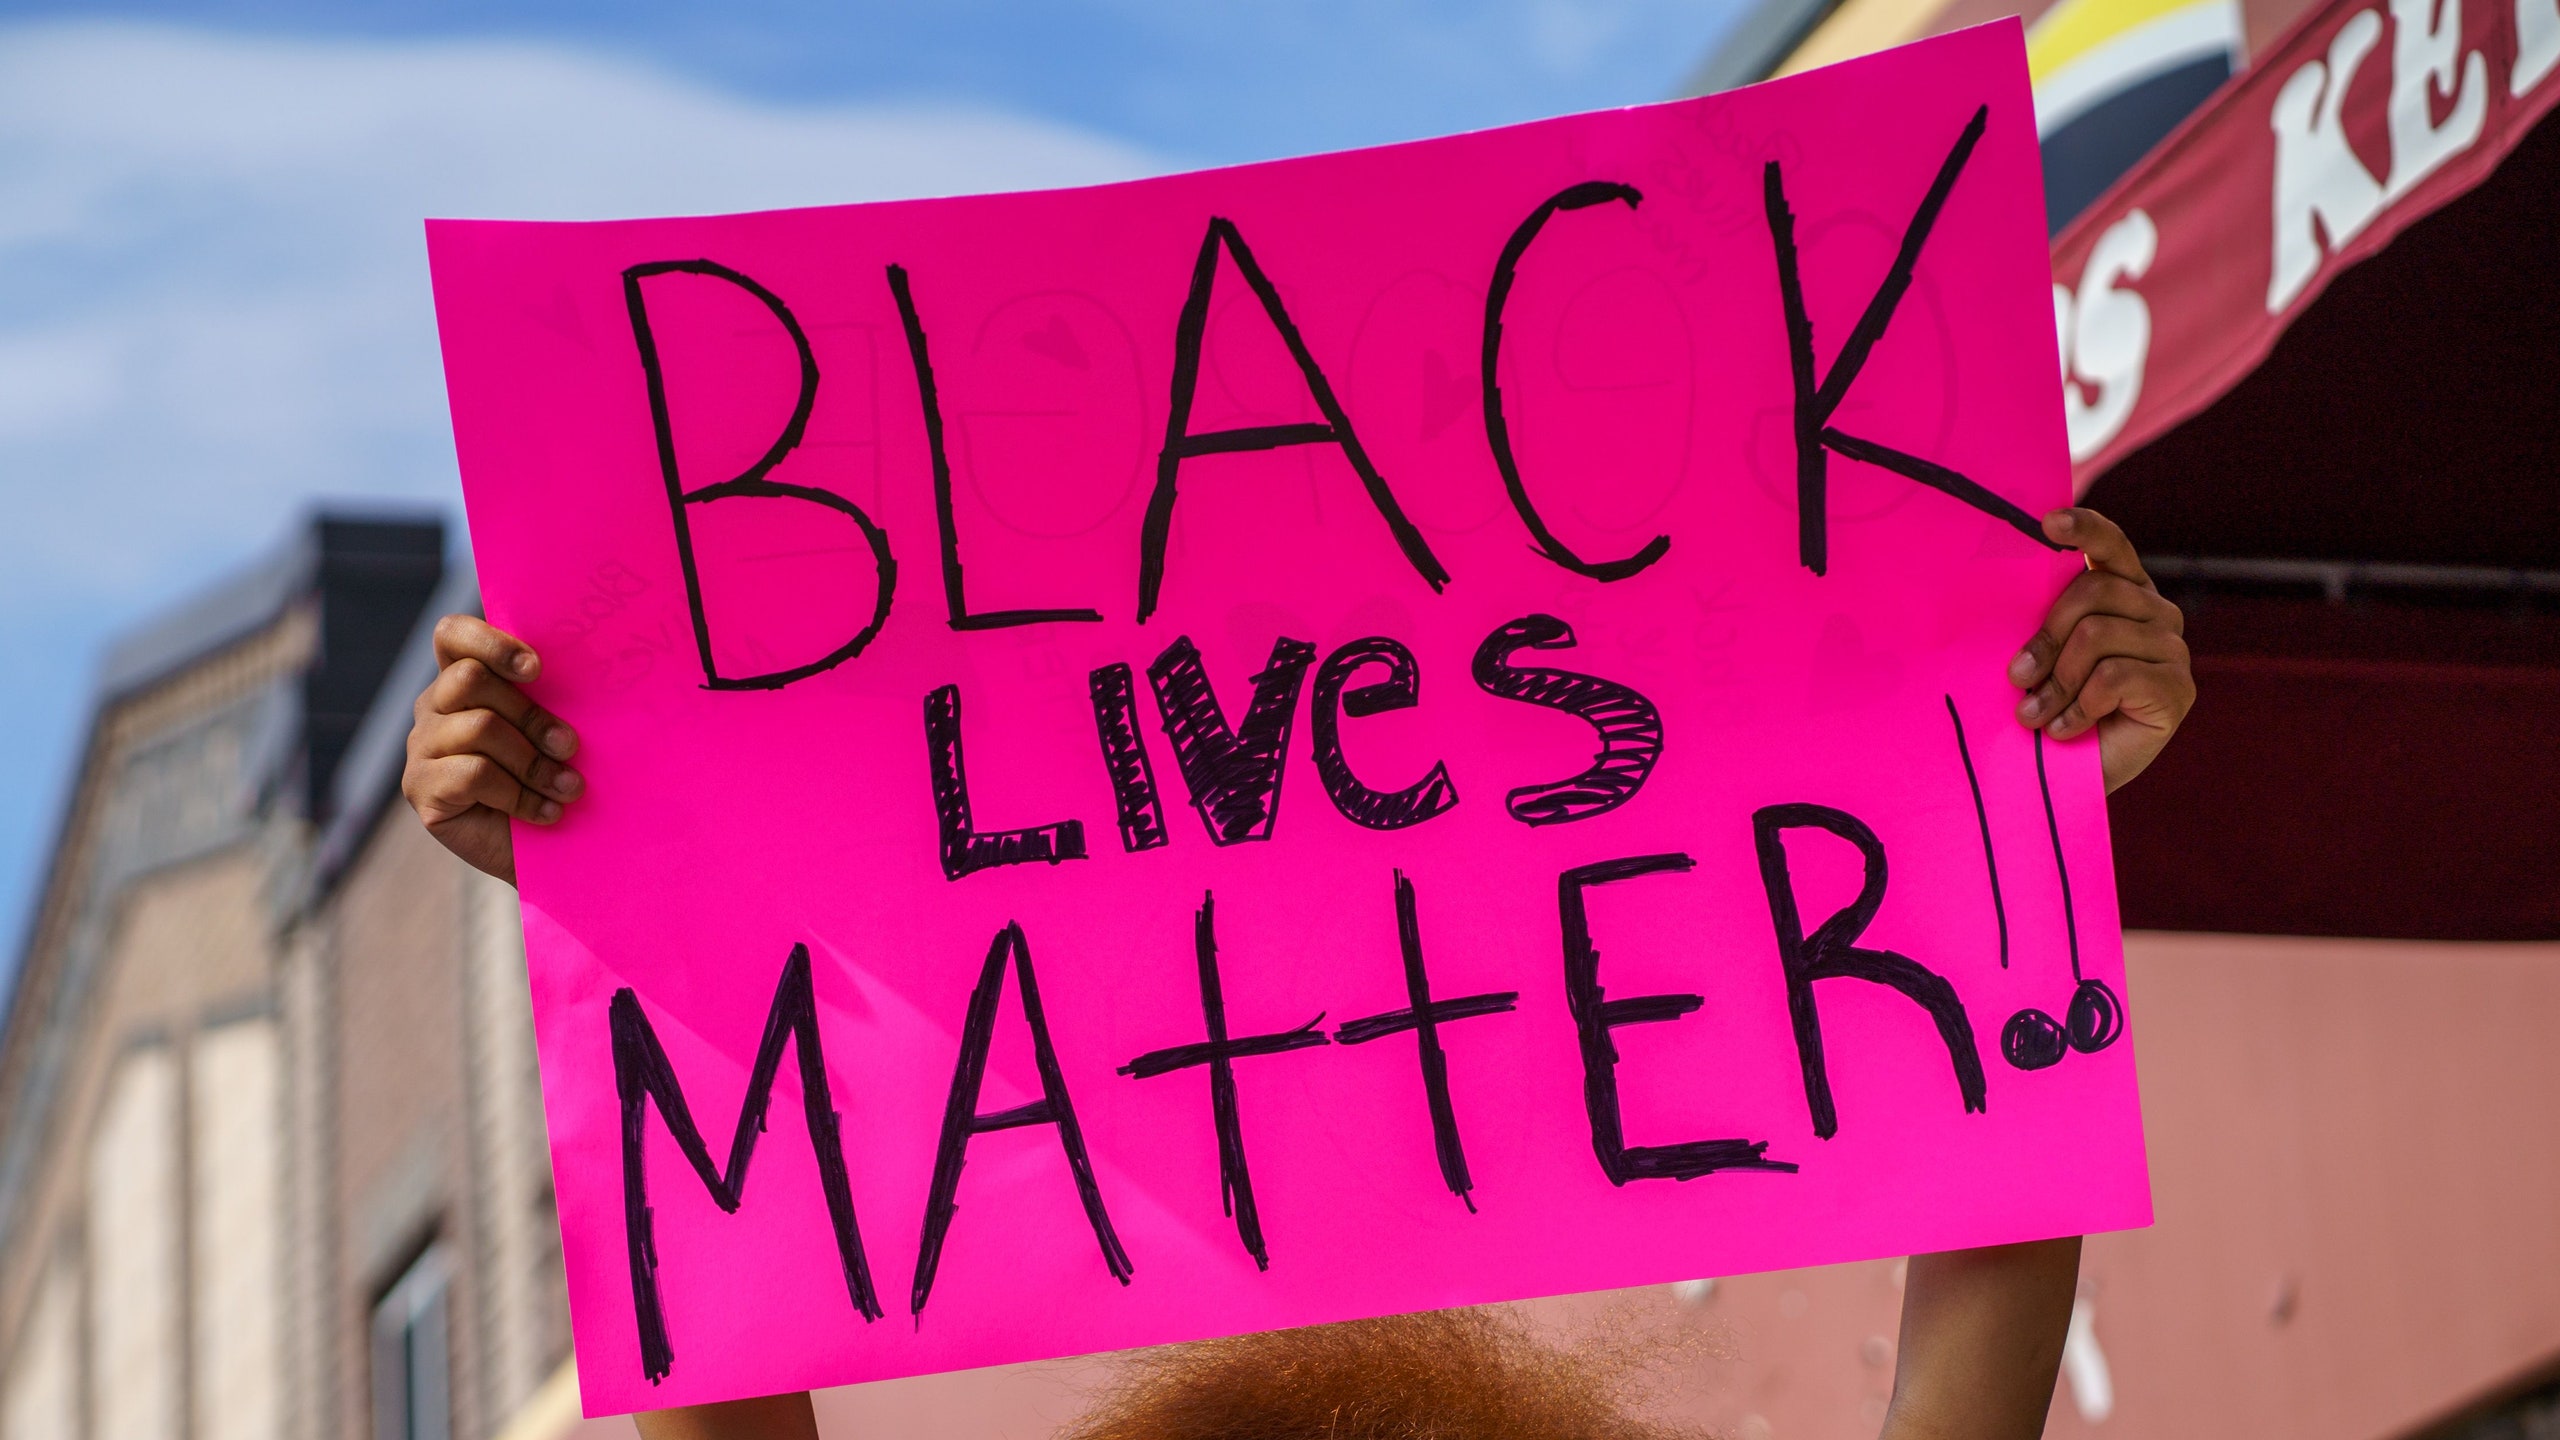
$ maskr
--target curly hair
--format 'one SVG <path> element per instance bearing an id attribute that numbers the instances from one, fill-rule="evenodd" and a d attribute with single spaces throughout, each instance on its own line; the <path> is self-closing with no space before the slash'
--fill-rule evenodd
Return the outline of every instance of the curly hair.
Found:
<path id="1" fill-rule="evenodd" d="M 1488 1308 L 1412 1314 L 1206 1341 L 1134 1353 L 1093 1410 L 1061 1432 L 1057 1440 L 1532 1440 L 1703 1440 L 1703 1432 L 1640 1417 L 1634 1410 L 1645 1374 L 1659 1357 L 1654 1347 L 1623 1342 L 1565 1348 L 1540 1339 L 1512 1310 Z"/>

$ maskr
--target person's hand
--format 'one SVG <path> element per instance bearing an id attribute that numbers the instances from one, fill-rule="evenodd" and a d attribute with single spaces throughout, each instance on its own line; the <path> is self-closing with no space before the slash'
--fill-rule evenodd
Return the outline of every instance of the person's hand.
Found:
<path id="1" fill-rule="evenodd" d="M 526 644 L 471 615 L 450 614 L 440 618 L 433 635 L 439 673 L 416 701 L 401 790 L 432 836 L 472 866 L 511 884 L 515 881 L 511 818 L 548 826 L 584 791 L 584 778 L 566 764 L 579 745 L 572 727 L 536 705 L 517 686 L 539 675 L 540 660 Z"/>
<path id="2" fill-rule="evenodd" d="M 2058 740 L 2076 738 L 2094 727 L 2098 733 L 2106 788 L 2111 792 L 2141 773 L 2164 748 L 2194 703 L 2195 688 L 2180 610 L 2157 592 L 2131 543 L 2116 525 L 2091 509 L 2071 508 L 2045 515 L 2041 526 L 2049 539 L 2082 552 L 2088 568 L 2056 598 L 2041 627 L 2009 665 L 2008 680 L 2025 692 L 2016 712 L 2019 721 Z"/>

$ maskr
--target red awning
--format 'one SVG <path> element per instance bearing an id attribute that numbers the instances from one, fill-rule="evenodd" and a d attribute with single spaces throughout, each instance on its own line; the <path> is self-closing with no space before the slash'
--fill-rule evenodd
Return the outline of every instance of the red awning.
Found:
<path id="1" fill-rule="evenodd" d="M 2560 938 L 2560 899 L 2547 858 L 2560 850 L 2560 753 L 2548 736 L 2560 691 L 2560 153 L 2560 0 L 2328 0 L 2312 7 L 2058 236 L 2052 252 L 2076 479 L 2088 502 L 2126 525 L 2185 614 L 2201 699 L 2172 747 L 2110 806 L 2125 923 L 2146 928 L 2482 940 Z"/>
<path id="2" fill-rule="evenodd" d="M 2212 404 L 2250 373 L 2339 274 L 2381 250 L 2411 225 L 2484 181 L 2560 99 L 2560 0 L 2333 0 L 2312 9 L 2054 240 L 2055 303 L 2077 488 L 2085 492 L 2102 472 Z M 2560 193 L 2545 212 L 2560 233 Z"/>

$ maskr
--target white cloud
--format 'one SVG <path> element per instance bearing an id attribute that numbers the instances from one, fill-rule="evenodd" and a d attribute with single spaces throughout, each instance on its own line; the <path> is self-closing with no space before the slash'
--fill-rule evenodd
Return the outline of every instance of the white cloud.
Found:
<path id="1" fill-rule="evenodd" d="M 492 42 L 379 44 L 240 37 L 166 27 L 83 23 L 0 28 L 0 490 L 11 498 L 10 564 L 0 568 L 0 605 L 20 618 L 75 598 L 129 616 L 269 541 L 297 501 L 319 494 L 450 499 L 454 480 L 419 221 L 427 215 L 567 218 L 734 210 L 1101 181 L 1161 168 L 1132 147 L 1057 125 L 964 108 L 778 108 L 723 95 L 630 62 L 562 48 Z"/>

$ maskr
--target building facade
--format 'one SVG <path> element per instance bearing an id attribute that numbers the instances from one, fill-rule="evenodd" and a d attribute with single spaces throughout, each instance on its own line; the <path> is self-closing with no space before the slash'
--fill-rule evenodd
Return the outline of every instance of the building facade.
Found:
<path id="1" fill-rule="evenodd" d="M 567 1330 L 513 893 L 453 863 L 394 803 L 408 703 L 430 658 L 420 617 L 468 597 L 467 579 L 447 577 L 440 521 L 320 516 L 301 524 L 278 554 L 123 642 L 105 662 L 83 755 L 23 954 L 0 1051 L 0 1431 L 5 1440 L 240 1440 L 489 1436 L 538 1396 L 567 1354 Z"/>

